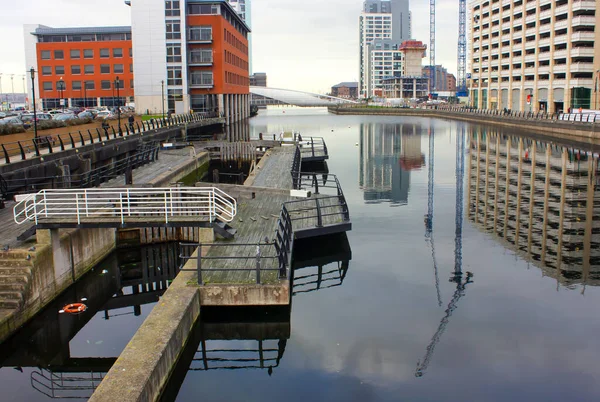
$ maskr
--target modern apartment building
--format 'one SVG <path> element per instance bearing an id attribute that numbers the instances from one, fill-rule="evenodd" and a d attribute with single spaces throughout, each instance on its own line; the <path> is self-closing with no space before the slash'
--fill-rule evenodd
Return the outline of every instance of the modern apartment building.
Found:
<path id="1" fill-rule="evenodd" d="M 470 42 L 471 72 L 470 101 L 473 106 L 486 109 L 510 109 L 518 111 L 546 111 L 551 113 L 572 108 L 598 108 L 597 83 L 600 66 L 600 48 L 594 45 L 600 38 L 600 30 L 594 28 L 600 23 L 597 11 L 597 0 L 521 0 L 511 1 L 473 0 L 470 4 Z"/>
<path id="2" fill-rule="evenodd" d="M 241 17 L 249 28 L 252 29 L 252 14 L 251 10 L 252 8 L 252 4 L 251 0 L 228 0 L 232 6 Z M 248 44 L 249 52 L 249 70 L 251 74 L 253 72 L 252 65 L 252 34 L 249 32 L 248 37 L 249 46 Z"/>
<path id="3" fill-rule="evenodd" d="M 383 41 L 377 40 L 367 45 L 367 55 L 365 76 L 366 84 L 366 93 L 370 96 L 383 96 L 383 79 L 389 76 L 401 75 L 403 71 L 403 53 L 400 49 L 400 44 L 393 41 Z"/>
<path id="4" fill-rule="evenodd" d="M 36 88 L 36 106 L 41 109 L 80 106 L 88 107 L 126 105 L 134 100 L 134 90 L 131 27 L 104 27 L 56 28 L 40 25 L 24 25 L 24 43 L 27 70 L 33 67 L 36 72 L 34 84 Z M 27 93 L 32 94 L 31 79 L 27 77 Z M 29 105 L 33 102 L 29 94 Z"/>
<path id="5" fill-rule="evenodd" d="M 395 73 L 392 75 L 384 77 L 381 83 L 383 90 L 383 96 L 387 98 L 423 98 L 428 95 L 429 77 L 422 77 L 422 60 L 428 47 L 420 41 L 410 40 L 402 43 L 399 49 L 402 61 L 402 68 L 400 73 Z"/>
<path id="6" fill-rule="evenodd" d="M 555 277 L 561 282 L 569 283 L 574 280 L 600 279 L 600 255 L 597 251 L 600 245 L 600 235 L 596 229 L 600 219 L 598 203 L 597 178 L 598 155 L 541 141 L 533 141 L 517 137 L 509 137 L 493 130 L 482 132 L 469 132 L 469 152 L 467 156 L 468 218 L 476 227 L 492 236 L 541 269 L 544 274 Z"/>
<path id="7" fill-rule="evenodd" d="M 454 74 L 449 73 L 448 75 L 447 73 L 447 78 L 446 91 L 452 92 L 456 92 L 456 78 L 454 75 Z"/>
<path id="8" fill-rule="evenodd" d="M 433 67 L 435 75 L 435 88 L 430 88 L 430 92 L 447 91 L 448 75 L 447 69 L 441 65 L 437 65 Z M 425 77 L 431 77 L 431 66 L 424 66 L 422 69 L 422 75 Z"/>
<path id="9" fill-rule="evenodd" d="M 385 76 L 392 75 L 393 64 L 399 60 L 394 60 L 394 53 L 403 41 L 410 39 L 410 23 L 409 0 L 365 0 L 359 20 L 360 46 L 359 89 L 361 98 L 375 95 L 375 89 L 381 86 L 381 79 Z M 392 57 L 388 60 L 382 60 L 386 57 Z M 371 52 L 379 52 L 372 56 Z"/>
<path id="10" fill-rule="evenodd" d="M 251 75 L 250 76 L 250 86 L 256 86 L 267 87 L 267 74 L 265 73 L 255 73 Z"/>
<path id="11" fill-rule="evenodd" d="M 160 112 L 163 107 L 177 113 L 189 111 L 219 111 L 226 114 L 228 123 L 249 117 L 249 54 L 248 41 L 249 27 L 227 0 L 190 0 L 184 1 L 146 0 L 130 1 L 131 9 L 135 88 L 135 104 L 138 111 Z"/>

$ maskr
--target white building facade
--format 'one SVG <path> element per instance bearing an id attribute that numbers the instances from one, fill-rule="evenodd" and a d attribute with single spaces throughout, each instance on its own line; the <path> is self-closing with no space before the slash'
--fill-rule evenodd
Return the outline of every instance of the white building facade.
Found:
<path id="1" fill-rule="evenodd" d="M 573 109 L 598 109 L 598 84 L 600 64 L 599 48 L 594 45 L 600 38 L 600 30 L 594 28 L 600 23 L 597 11 L 598 2 L 593 0 L 556 0 L 504 1 L 474 0 L 470 4 L 470 52 L 471 70 L 470 103 L 476 107 L 486 109 L 510 109 L 516 111 L 547 112 L 551 113 Z"/>

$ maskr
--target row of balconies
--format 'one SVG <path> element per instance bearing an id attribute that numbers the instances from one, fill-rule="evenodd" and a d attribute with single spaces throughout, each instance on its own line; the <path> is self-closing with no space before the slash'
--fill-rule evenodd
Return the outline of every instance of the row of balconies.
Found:
<path id="1" fill-rule="evenodd" d="M 518 13 L 523 11 L 522 6 L 518 6 L 509 12 L 505 13 L 493 14 L 492 16 L 480 17 L 479 20 L 474 20 L 473 29 L 483 29 L 483 25 L 488 24 L 491 26 L 495 22 L 499 22 L 503 18 L 507 16 L 513 16 Z M 554 11 L 551 9 L 525 16 L 525 23 L 529 23 L 551 17 L 558 16 L 562 16 L 568 13 L 568 5 L 564 5 L 556 8 Z M 574 4 L 573 11 L 596 9 L 594 1 L 586 0 Z M 572 18 L 573 22 L 573 26 L 584 25 L 592 25 L 596 22 L 588 22 L 596 18 L 592 16 L 578 16 Z M 517 22 L 521 21 L 522 17 L 518 19 L 506 22 L 501 25 L 503 29 L 509 28 Z M 556 21 L 555 24 L 566 24 L 567 19 Z M 585 5 L 580 3 L 586 3 Z"/>
<path id="2" fill-rule="evenodd" d="M 551 25 L 545 25 L 541 27 L 538 33 L 535 28 L 529 28 L 524 31 L 523 30 L 510 33 L 506 33 L 499 36 L 494 37 L 490 35 L 487 39 L 479 36 L 473 36 L 473 43 L 482 46 L 491 43 L 496 43 L 500 37 L 504 41 L 514 39 L 524 39 L 529 36 L 535 35 L 552 34 Z M 580 16 L 573 19 L 573 26 L 594 26 L 595 22 L 595 17 L 585 16 Z M 573 32 L 572 35 L 577 35 L 585 39 L 594 40 L 595 36 L 594 32 L 584 31 L 580 31 L 578 32 Z M 564 30 L 568 25 L 567 20 L 558 22 L 554 26 L 554 32 Z M 555 40 L 563 36 L 566 38 L 567 34 L 559 35 L 554 34 Z M 580 21 L 588 18 L 590 20 L 583 23 Z M 579 23 L 575 23 L 575 19 L 579 21 Z"/>
<path id="3" fill-rule="evenodd" d="M 552 66 L 548 65 L 542 66 L 537 66 L 537 74 L 562 73 L 566 73 L 567 69 L 567 64 L 560 64 Z M 589 73 L 594 71 L 593 69 L 594 65 L 590 62 L 591 63 L 571 63 L 569 71 L 572 73 Z M 535 67 L 512 67 L 511 69 L 509 64 L 509 69 L 504 69 L 501 71 L 508 71 L 512 73 L 518 73 L 522 71 L 526 74 L 535 74 Z M 480 68 L 488 68 L 487 61 L 473 66 L 474 70 Z"/>
<path id="4" fill-rule="evenodd" d="M 473 52 L 478 53 L 481 49 L 481 53 L 485 52 L 491 55 L 500 53 L 504 50 L 508 49 L 521 50 L 524 42 L 525 46 L 525 50 L 529 50 L 534 49 L 539 46 L 545 46 L 566 44 L 569 40 L 569 35 L 565 34 L 553 37 L 538 39 L 538 41 L 523 42 L 514 45 L 510 40 L 507 34 L 501 38 L 503 42 L 509 41 L 509 45 L 501 45 L 497 48 L 492 48 L 488 42 L 488 40 L 473 45 Z M 571 38 L 570 42 L 581 42 L 585 41 L 590 42 L 594 42 L 595 38 L 595 32 L 576 32 L 571 34 Z M 488 46 L 489 48 L 484 50 L 482 46 Z M 580 48 L 573 48 L 575 49 L 590 49 L 592 48 Z"/>
<path id="5" fill-rule="evenodd" d="M 574 79 L 552 79 L 552 88 L 563 88 L 582 87 L 593 88 L 594 83 L 592 79 L 587 79 L 578 78 Z M 490 87 L 504 89 L 518 89 L 521 85 L 525 85 L 527 81 L 524 80 L 520 81 L 513 81 L 512 84 L 509 82 L 501 82 L 488 84 L 487 82 L 472 86 L 475 88 L 486 88 Z M 550 80 L 543 80 L 537 79 L 537 88 L 550 88 Z"/>
<path id="6" fill-rule="evenodd" d="M 553 59 L 566 58 L 568 54 L 566 48 L 561 50 L 556 50 L 553 52 L 547 52 L 536 54 L 514 56 L 514 54 L 511 59 L 512 63 L 544 61 L 550 61 L 553 54 Z M 594 57 L 594 48 L 573 48 L 571 50 L 570 57 Z M 477 61 L 473 58 L 472 63 L 472 67 L 486 67 L 488 60 L 492 66 L 499 64 L 499 60 L 507 60 L 511 58 L 499 58 L 495 59 L 481 60 Z M 500 55 L 497 51 L 494 55 Z"/>

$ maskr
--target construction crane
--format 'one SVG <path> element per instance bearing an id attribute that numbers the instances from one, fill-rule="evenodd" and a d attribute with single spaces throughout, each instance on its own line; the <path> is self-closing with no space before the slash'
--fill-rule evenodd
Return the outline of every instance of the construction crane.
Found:
<path id="1" fill-rule="evenodd" d="M 438 327 L 426 349 L 425 355 L 422 361 L 418 360 L 415 375 L 417 377 L 422 377 L 430 362 L 436 346 L 445 330 L 451 316 L 457 307 L 457 303 L 465 293 L 466 285 L 472 282 L 473 274 L 467 271 L 464 280 L 462 270 L 462 232 L 464 191 L 463 193 L 465 151 L 464 146 L 465 129 L 462 126 L 460 134 L 456 136 L 456 194 L 455 217 L 455 264 L 453 273 L 449 281 L 456 283 L 456 288 Z"/>
<path id="2" fill-rule="evenodd" d="M 430 0 L 430 54 L 430 95 L 433 94 L 434 90 L 436 86 L 435 67 L 435 0 Z"/>
<path id="3" fill-rule="evenodd" d="M 457 67 L 457 96 L 467 96 L 466 75 L 466 59 L 467 51 L 466 28 L 466 0 L 459 0 L 459 27 L 458 44 Z"/>
<path id="4" fill-rule="evenodd" d="M 437 294 L 438 306 L 442 305 L 439 283 L 438 268 L 435 253 L 435 245 L 433 237 L 433 221 L 434 199 L 434 130 L 431 124 L 428 131 L 429 137 L 428 175 L 428 206 L 427 213 L 425 216 L 425 239 L 431 247 L 434 270 L 434 276 Z"/>

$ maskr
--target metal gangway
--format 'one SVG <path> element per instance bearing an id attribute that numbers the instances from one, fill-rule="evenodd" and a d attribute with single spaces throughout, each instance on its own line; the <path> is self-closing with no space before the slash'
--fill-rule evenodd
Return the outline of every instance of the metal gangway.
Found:
<path id="1" fill-rule="evenodd" d="M 103 188 L 81 189 L 47 189 L 22 197 L 13 209 L 16 224 L 33 223 L 40 229 L 72 228 L 129 227 L 180 227 L 209 226 L 216 221 L 231 222 L 237 213 L 237 204 L 235 199 L 217 188 L 211 187 L 175 187 L 171 188 Z"/>

